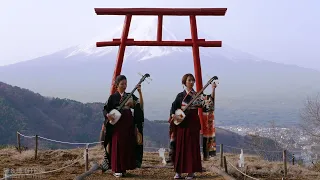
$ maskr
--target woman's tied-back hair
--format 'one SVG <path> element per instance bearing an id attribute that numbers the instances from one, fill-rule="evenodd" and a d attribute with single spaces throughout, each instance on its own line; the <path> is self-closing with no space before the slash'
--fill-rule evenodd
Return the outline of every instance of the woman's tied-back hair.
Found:
<path id="1" fill-rule="evenodd" d="M 118 75 L 115 80 L 115 84 L 117 87 L 122 80 L 127 80 L 126 76 L 122 75 Z"/>
<path id="2" fill-rule="evenodd" d="M 185 74 L 182 78 L 182 84 L 185 85 L 186 85 L 187 78 L 190 77 L 195 81 L 195 77 L 190 73 Z"/>

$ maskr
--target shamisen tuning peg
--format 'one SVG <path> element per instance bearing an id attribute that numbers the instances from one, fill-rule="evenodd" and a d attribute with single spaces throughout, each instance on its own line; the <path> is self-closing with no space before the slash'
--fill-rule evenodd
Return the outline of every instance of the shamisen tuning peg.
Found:
<path id="1" fill-rule="evenodd" d="M 145 81 L 149 84 L 151 83 L 147 80 L 147 79 L 146 77 Z"/>
<path id="2" fill-rule="evenodd" d="M 217 79 L 215 79 L 215 81 L 214 79 L 212 83 L 216 83 L 218 85 L 219 84 L 219 80 Z M 207 73 L 206 76 L 209 80 L 210 79 L 213 77 L 210 77 Z"/>
<path id="3" fill-rule="evenodd" d="M 147 76 L 146 75 L 147 74 L 143 75 L 142 73 L 138 72 L 138 75 L 143 76 L 141 77 L 145 76 L 147 77 L 146 78 L 146 79 L 145 79 L 148 84 L 151 83 L 147 81 L 148 78 L 148 80 L 152 81 L 152 78 L 151 80 L 149 73 Z"/>

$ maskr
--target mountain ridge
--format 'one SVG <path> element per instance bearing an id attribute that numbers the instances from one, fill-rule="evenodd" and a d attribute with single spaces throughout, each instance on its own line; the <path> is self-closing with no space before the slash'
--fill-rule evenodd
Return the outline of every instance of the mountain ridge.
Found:
<path id="1" fill-rule="evenodd" d="M 98 141 L 100 131 L 103 120 L 102 109 L 104 103 L 88 103 L 84 104 L 80 102 L 68 99 L 52 98 L 47 98 L 42 96 L 27 89 L 9 85 L 5 83 L 0 82 L 0 137 L 1 135 L 0 144 L 15 144 L 17 131 L 25 135 L 39 135 L 47 138 L 61 141 L 76 142 L 94 142 Z M 145 147 L 158 147 L 162 146 L 167 147 L 169 140 L 168 130 L 169 130 L 168 124 L 159 124 L 145 119 L 144 128 Z M 239 135 L 230 131 L 224 129 L 216 128 L 217 143 L 222 143 L 229 146 L 242 147 L 251 142 L 249 137 Z M 70 146 L 57 145 L 43 141 L 41 144 L 42 147 L 51 148 L 70 148 Z M 278 144 L 267 138 L 260 138 L 264 141 L 272 144 L 271 148 L 278 148 Z M 28 147 L 33 146 L 35 142 L 23 141 L 24 145 Z"/>

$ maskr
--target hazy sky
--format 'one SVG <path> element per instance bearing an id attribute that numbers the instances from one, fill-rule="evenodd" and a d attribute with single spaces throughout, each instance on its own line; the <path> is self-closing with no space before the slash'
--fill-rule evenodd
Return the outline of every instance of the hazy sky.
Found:
<path id="1" fill-rule="evenodd" d="M 115 1 L 107 0 L 1 0 L 0 5 L 0 65 L 10 64 L 30 59 L 52 53 L 83 42 L 103 33 L 124 21 L 122 16 L 97 16 L 94 12 L 94 7 L 224 7 L 229 8 L 225 17 L 215 17 L 199 18 L 199 27 L 230 46 L 243 51 L 250 53 L 267 60 L 284 63 L 295 64 L 306 67 L 315 68 L 320 70 L 320 55 L 319 51 L 320 43 L 320 0 L 241 0 L 157 0 L 117 0 Z"/>

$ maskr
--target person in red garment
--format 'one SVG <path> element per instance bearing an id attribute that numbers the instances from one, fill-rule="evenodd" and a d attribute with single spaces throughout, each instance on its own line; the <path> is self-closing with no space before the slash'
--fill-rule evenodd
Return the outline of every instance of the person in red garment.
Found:
<path id="1" fill-rule="evenodd" d="M 126 175 L 126 170 L 131 170 L 136 168 L 136 155 L 135 151 L 136 143 L 136 131 L 134 122 L 134 118 L 132 112 L 130 108 L 134 107 L 136 103 L 140 103 L 141 108 L 143 108 L 143 101 L 141 89 L 141 85 L 138 85 L 137 89 L 139 93 L 140 98 L 139 99 L 134 95 L 130 98 L 124 107 L 121 113 L 121 117 L 116 124 L 114 124 L 112 135 L 111 148 L 111 167 L 115 177 L 121 177 Z M 107 104 L 105 109 L 108 114 L 113 108 L 114 110 L 129 93 L 125 92 L 127 85 L 127 78 L 123 75 L 118 75 L 115 81 L 115 84 L 117 88 L 117 91 L 109 97 Z M 112 121 L 113 119 L 112 115 L 107 114 L 108 121 Z"/>
<path id="2" fill-rule="evenodd" d="M 195 77 L 191 74 L 185 74 L 182 78 L 182 84 L 186 87 L 184 91 L 179 93 L 173 103 L 170 112 L 172 119 L 177 119 L 175 120 L 182 122 L 178 125 L 173 124 L 174 128 L 174 132 L 171 132 L 174 134 L 175 138 L 174 166 L 175 173 L 174 179 L 182 179 L 181 173 L 188 173 L 186 179 L 193 179 L 195 176 L 194 172 L 202 172 L 201 156 L 200 151 L 200 131 L 201 127 L 200 120 L 198 114 L 198 108 L 203 108 L 209 105 L 205 103 L 208 98 L 213 99 L 215 91 L 216 85 L 214 82 L 212 85 L 212 95 L 207 95 L 201 94 L 192 104 L 188 109 L 185 119 L 181 121 L 180 117 L 175 115 L 175 110 L 183 108 L 192 100 L 196 93 L 193 88 L 195 81 Z"/>

